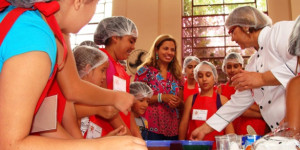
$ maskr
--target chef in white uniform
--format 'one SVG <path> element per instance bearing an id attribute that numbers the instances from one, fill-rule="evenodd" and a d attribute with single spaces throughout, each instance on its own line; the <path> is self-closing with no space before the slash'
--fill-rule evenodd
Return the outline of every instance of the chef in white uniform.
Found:
<path id="1" fill-rule="evenodd" d="M 190 138 L 193 140 L 201 140 L 208 133 L 214 130 L 221 131 L 232 121 L 239 116 L 255 102 L 259 105 L 262 115 L 269 127 L 273 130 L 280 125 L 284 118 L 286 110 L 285 91 L 286 86 L 289 80 L 295 76 L 297 58 L 289 54 L 288 49 L 288 39 L 294 25 L 294 21 L 283 21 L 271 26 L 272 22 L 268 16 L 255 8 L 248 6 L 244 6 L 235 9 L 228 17 L 226 21 L 225 26 L 229 29 L 229 33 L 234 41 L 243 49 L 253 47 L 257 50 L 255 54 L 254 53 L 245 69 L 247 72 L 243 74 L 251 77 L 252 82 L 262 86 L 237 92 L 231 96 L 231 100 L 224 105 L 210 118 L 206 122 L 206 123 L 194 130 Z"/>

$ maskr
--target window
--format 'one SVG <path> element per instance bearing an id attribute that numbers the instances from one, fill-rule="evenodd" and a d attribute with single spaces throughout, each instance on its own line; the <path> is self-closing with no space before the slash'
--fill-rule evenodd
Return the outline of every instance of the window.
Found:
<path id="1" fill-rule="evenodd" d="M 112 0 L 100 0 L 98 4 L 97 5 L 95 13 L 93 17 L 90 22 L 86 25 L 76 34 L 71 34 L 71 47 L 72 49 L 79 44 L 84 41 L 89 40 L 93 41 L 93 35 L 97 27 L 99 22 L 104 18 L 112 16 Z"/>
<path id="2" fill-rule="evenodd" d="M 253 49 L 246 49 L 241 51 L 239 47 L 236 43 L 231 41 L 231 38 L 228 34 L 226 27 L 224 26 L 226 18 L 231 11 L 238 7 L 245 6 L 249 5 L 255 7 L 264 12 L 267 13 L 267 5 L 266 0 L 183 0 L 182 32 L 182 55 L 183 61 L 186 56 L 193 55 L 199 57 L 201 61 L 206 60 L 211 62 L 217 67 L 219 75 L 219 82 L 226 82 L 226 76 L 221 70 L 222 62 L 227 53 L 232 51 L 241 53 L 247 63 L 247 59 L 256 51 Z"/>

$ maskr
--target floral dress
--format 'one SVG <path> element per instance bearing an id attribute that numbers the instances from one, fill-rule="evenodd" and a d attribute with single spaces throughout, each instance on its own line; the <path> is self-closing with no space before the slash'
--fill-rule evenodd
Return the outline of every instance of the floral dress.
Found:
<path id="1" fill-rule="evenodd" d="M 175 108 L 170 108 L 168 104 L 163 102 L 161 103 L 156 103 L 150 104 L 145 113 L 145 117 L 148 121 L 149 125 L 149 131 L 158 134 L 162 134 L 165 136 L 169 136 L 169 137 L 178 135 L 179 117 L 178 110 Z M 147 83 L 152 89 L 155 95 L 159 94 L 157 93 L 178 95 L 179 89 L 182 85 L 182 81 L 176 79 L 170 72 L 167 73 L 167 77 L 165 80 L 162 76 L 159 70 L 153 67 L 149 67 L 145 66 L 138 70 L 135 76 L 135 81 L 139 81 Z"/>

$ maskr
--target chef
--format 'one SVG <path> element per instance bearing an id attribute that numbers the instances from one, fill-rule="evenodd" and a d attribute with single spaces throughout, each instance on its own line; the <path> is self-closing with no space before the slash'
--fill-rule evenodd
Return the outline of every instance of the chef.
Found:
<path id="1" fill-rule="evenodd" d="M 297 58 L 289 54 L 288 49 L 288 42 L 289 36 L 295 23 L 294 21 L 285 21 L 279 22 L 272 26 L 272 20 L 262 12 L 250 6 L 243 6 L 235 9 L 227 18 L 225 25 L 229 30 L 232 40 L 236 42 L 242 49 L 253 47 L 256 49 L 256 53 L 251 56 L 245 69 L 247 71 L 243 71 L 234 77 L 234 80 L 237 90 L 235 94 L 231 96 L 231 100 L 224 105 L 210 118 L 206 122 L 206 123 L 194 130 L 190 138 L 193 140 L 202 140 L 203 137 L 214 130 L 221 131 L 232 121 L 239 116 L 252 105 L 255 101 L 259 106 L 262 116 L 272 131 L 276 129 L 284 119 L 286 110 L 285 95 L 285 89 L 288 82 L 291 78 L 295 77 L 295 70 L 297 62 Z"/>

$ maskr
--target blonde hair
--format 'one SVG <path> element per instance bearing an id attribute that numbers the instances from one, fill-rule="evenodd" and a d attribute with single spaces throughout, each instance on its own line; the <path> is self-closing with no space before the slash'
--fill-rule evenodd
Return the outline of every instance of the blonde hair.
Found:
<path id="1" fill-rule="evenodd" d="M 168 68 L 168 69 L 171 73 L 177 80 L 181 80 L 182 75 L 181 70 L 181 68 L 178 61 L 176 56 L 177 52 L 177 44 L 175 40 L 172 36 L 167 34 L 162 34 L 164 35 L 159 35 L 155 40 L 149 51 L 148 56 L 143 64 L 141 64 L 138 68 L 138 69 L 144 66 L 149 66 L 154 67 L 160 71 L 159 64 L 158 60 L 156 60 L 156 52 L 165 41 L 170 41 L 174 42 L 175 46 L 175 56 L 171 62 L 169 63 Z"/>

